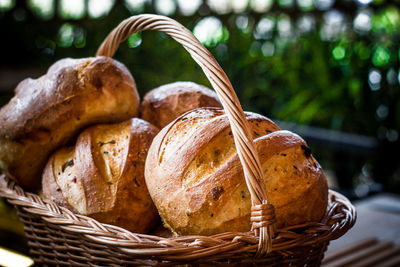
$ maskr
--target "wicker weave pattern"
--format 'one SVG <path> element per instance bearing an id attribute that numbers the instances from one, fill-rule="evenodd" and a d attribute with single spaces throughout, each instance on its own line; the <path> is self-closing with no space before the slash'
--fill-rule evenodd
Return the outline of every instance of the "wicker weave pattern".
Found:
<path id="1" fill-rule="evenodd" d="M 355 209 L 347 199 L 334 191 L 330 191 L 330 204 L 324 217 L 320 223 L 311 223 L 278 230 L 272 244 L 272 252 L 266 257 L 254 259 L 258 244 L 258 237 L 252 232 L 243 233 L 229 232 L 212 236 L 188 236 L 169 238 L 140 234 L 135 234 L 115 226 L 102 224 L 88 217 L 74 214 L 70 211 L 51 202 L 45 202 L 37 195 L 30 193 L 26 193 L 14 182 L 3 175 L 0 179 L 0 196 L 6 198 L 18 208 L 20 218 L 25 225 L 25 229 L 32 255 L 36 263 L 77 266 L 98 265 L 116 266 L 133 264 L 138 265 L 154 265 L 161 266 L 189 262 L 193 264 L 234 264 L 257 263 L 273 266 L 283 266 L 287 265 L 298 266 L 319 266 L 329 241 L 339 237 L 352 227 L 355 221 Z"/>

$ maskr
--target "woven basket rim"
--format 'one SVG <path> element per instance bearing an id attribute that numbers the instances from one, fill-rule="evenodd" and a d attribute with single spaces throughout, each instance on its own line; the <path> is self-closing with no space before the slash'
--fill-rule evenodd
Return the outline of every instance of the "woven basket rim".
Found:
<path id="1" fill-rule="evenodd" d="M 228 232 L 210 236 L 193 236 L 161 237 L 153 235 L 132 233 L 120 227 L 101 223 L 92 218 L 82 215 L 75 214 L 66 208 L 59 206 L 50 200 L 44 200 L 36 194 L 25 191 L 12 180 L 4 175 L 0 175 L 0 196 L 6 198 L 8 202 L 18 207 L 21 212 L 38 217 L 46 223 L 75 235 L 81 235 L 83 239 L 113 248 L 122 253 L 137 257 L 148 257 L 157 258 L 157 260 L 180 261 L 194 260 L 205 257 L 209 257 L 222 253 L 229 255 L 244 253 L 254 254 L 257 250 L 259 238 L 254 232 Z M 309 223 L 278 229 L 272 241 L 272 252 L 284 253 L 284 251 L 297 246 L 310 246 L 336 239 L 343 235 L 354 225 L 356 218 L 356 212 L 354 207 L 347 198 L 335 191 L 329 189 L 329 203 L 325 215 L 319 223 Z"/>

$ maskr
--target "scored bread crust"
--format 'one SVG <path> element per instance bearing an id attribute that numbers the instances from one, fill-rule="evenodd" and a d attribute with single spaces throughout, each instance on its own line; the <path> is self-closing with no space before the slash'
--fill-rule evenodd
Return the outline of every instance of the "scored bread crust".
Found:
<path id="1" fill-rule="evenodd" d="M 221 109 L 201 108 L 184 114 L 166 127 L 156 136 L 150 148 L 146 162 L 145 177 L 150 194 L 166 226 L 179 235 L 208 235 L 231 231 L 250 231 L 250 218 L 251 198 L 244 179 L 243 170 L 237 154 L 227 117 Z M 246 116 L 250 124 L 264 174 L 268 198 L 275 208 L 278 228 L 312 221 L 317 223 L 326 211 L 328 190 L 325 177 L 321 168 L 312 155 L 304 140 L 290 132 L 281 130 L 271 121 L 260 115 L 246 112 Z"/>
<path id="2" fill-rule="evenodd" d="M 44 166 L 50 154 L 57 148 L 66 144 L 85 127 L 98 123 L 110 123 L 122 121 L 132 117 L 138 116 L 139 106 L 139 97 L 133 77 L 124 65 L 110 58 L 104 57 L 97 57 L 93 58 L 73 59 L 68 58 L 60 60 L 51 66 L 46 74 L 37 79 L 28 78 L 21 82 L 15 90 L 16 95 L 0 111 L 0 121 L 2 126 L 0 130 L 0 167 L 26 189 L 37 189 L 40 185 L 40 177 Z"/>
<path id="3" fill-rule="evenodd" d="M 203 107 L 222 107 L 222 106 L 215 92 L 205 86 L 197 84 L 193 82 L 176 82 L 164 85 L 163 85 L 148 92 L 144 97 L 141 106 L 141 118 L 151 123 L 160 129 L 161 129 L 182 114 L 193 109 Z"/>
<path id="4" fill-rule="evenodd" d="M 88 128 L 79 136 L 75 147 L 69 148 L 63 148 L 54 153 L 47 164 L 44 172 L 42 181 L 44 198 L 51 200 L 78 213 L 92 217 L 104 223 L 113 224 L 134 232 L 145 233 L 152 229 L 157 220 L 157 211 L 149 195 L 144 178 L 144 166 L 148 149 L 154 136 L 159 132 L 157 128 L 139 118 L 135 118 L 118 124 L 104 125 L 98 125 Z"/>

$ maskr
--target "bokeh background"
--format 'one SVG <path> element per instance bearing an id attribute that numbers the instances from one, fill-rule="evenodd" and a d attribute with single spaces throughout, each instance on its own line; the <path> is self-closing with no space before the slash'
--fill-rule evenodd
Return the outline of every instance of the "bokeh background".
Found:
<path id="1" fill-rule="evenodd" d="M 143 13 L 153 13 L 167 15 L 177 20 L 192 31 L 217 59 L 230 78 L 245 110 L 257 112 L 276 120 L 281 127 L 299 133 L 309 142 L 315 156 L 326 171 L 331 185 L 352 199 L 362 198 L 381 191 L 400 193 L 400 143 L 399 139 L 400 121 L 400 0 L 168 0 L 30 0 L 26 1 L 0 0 L 0 105 L 6 104 L 13 95 L 13 90 L 18 82 L 28 77 L 36 78 L 45 73 L 50 65 L 61 58 L 94 56 L 97 48 L 108 33 L 122 20 L 132 15 Z M 166 83 L 181 80 L 189 80 L 210 86 L 201 70 L 181 46 L 164 34 L 153 32 L 132 35 L 117 51 L 115 58 L 124 63 L 132 73 L 137 83 L 141 96 L 153 88 Z M 22 230 L 11 207 L 0 199 L 0 246 L 7 246 L 23 252 L 27 249 L 22 244 Z"/>

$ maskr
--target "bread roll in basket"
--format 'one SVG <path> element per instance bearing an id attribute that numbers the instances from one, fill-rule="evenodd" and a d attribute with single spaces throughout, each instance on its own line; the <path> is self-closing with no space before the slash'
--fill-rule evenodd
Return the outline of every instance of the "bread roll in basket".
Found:
<path id="1" fill-rule="evenodd" d="M 51 201 L 44 202 L 39 196 L 26 192 L 5 176 L 0 179 L 0 196 L 4 197 L 18 208 L 20 217 L 25 225 L 25 231 L 31 248 L 30 252 L 36 263 L 42 265 L 99 266 L 124 266 L 128 265 L 161 266 L 182 264 L 201 265 L 221 265 L 232 264 L 238 266 L 254 265 L 293 266 L 319 266 L 329 241 L 340 237 L 353 226 L 355 219 L 355 209 L 344 196 L 330 190 L 327 210 L 319 222 L 305 223 L 275 230 L 273 208 L 269 200 L 264 182 L 259 156 L 255 148 L 249 126 L 237 97 L 228 78 L 214 58 L 186 28 L 170 18 L 156 15 L 138 15 L 126 19 L 110 33 L 97 52 L 97 56 L 112 57 L 121 42 L 125 40 L 132 34 L 139 31 L 150 30 L 161 31 L 169 35 L 182 45 L 203 70 L 217 94 L 228 117 L 239 159 L 243 167 L 244 174 L 251 200 L 251 218 L 252 230 L 245 232 L 229 232 L 208 236 L 201 235 L 172 237 L 168 238 L 129 232 L 125 229 L 101 223 L 85 216 L 75 214 L 66 208 L 60 207 Z"/>
<path id="2" fill-rule="evenodd" d="M 51 156 L 43 172 L 42 182 L 43 198 L 48 199 L 75 212 L 92 217 L 101 222 L 120 226 L 128 230 L 140 233 L 146 233 L 150 231 L 158 220 L 157 211 L 150 197 L 145 183 L 144 168 L 147 152 L 154 137 L 158 132 L 157 128 L 146 121 L 136 118 L 119 123 L 93 126 L 85 130 L 78 136 L 75 146 L 69 147 L 62 147 Z"/>
<path id="3" fill-rule="evenodd" d="M 68 58 L 60 60 L 51 66 L 46 74 L 37 79 L 26 79 L 19 84 L 15 90 L 16 94 L 7 105 L 0 110 L 0 166 L 23 187 L 30 190 L 40 188 L 40 179 L 42 170 L 46 163 L 48 157 L 54 150 L 70 141 L 85 127 L 98 123 L 109 123 L 122 121 L 138 115 L 139 109 L 139 97 L 134 80 L 127 68 L 122 64 L 110 58 L 104 57 L 74 59 Z"/>
<path id="4" fill-rule="evenodd" d="M 195 109 L 184 114 L 162 129 L 153 141 L 147 155 L 145 173 L 147 186 L 151 196 L 166 227 L 179 235 L 210 235 L 228 231 L 249 231 L 251 227 L 250 217 L 251 211 L 250 195 L 243 177 L 243 171 L 235 147 L 227 116 L 221 109 L 207 107 Z M 322 169 L 311 153 L 310 149 L 302 138 L 288 131 L 281 130 L 275 123 L 263 116 L 246 111 L 246 119 L 250 127 L 252 137 L 260 159 L 265 187 L 269 200 L 274 205 L 275 225 L 278 229 L 299 224 L 319 221 L 325 212 L 328 198 L 327 182 Z"/>
<path id="5" fill-rule="evenodd" d="M 151 90 L 144 96 L 141 105 L 141 118 L 149 122 L 160 129 L 164 127 L 179 116 L 184 113 L 195 108 L 202 107 L 222 107 L 215 92 L 204 86 L 191 82 L 173 82 L 175 83 L 166 84 Z"/>

